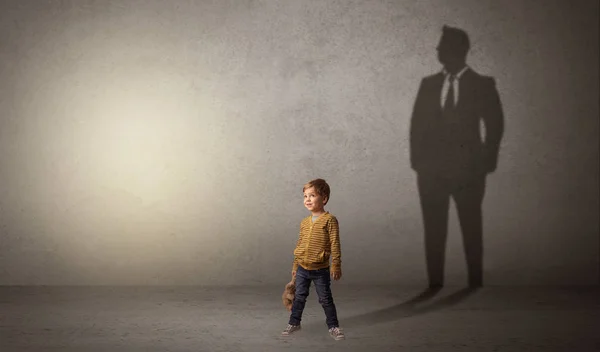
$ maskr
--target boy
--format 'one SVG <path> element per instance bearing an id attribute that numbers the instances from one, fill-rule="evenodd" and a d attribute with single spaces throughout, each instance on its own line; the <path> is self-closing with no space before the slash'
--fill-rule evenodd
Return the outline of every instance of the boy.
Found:
<path id="1" fill-rule="evenodd" d="M 287 336 L 301 329 L 301 320 L 311 282 L 315 283 L 316 291 L 326 316 L 326 323 L 328 327 L 330 336 L 337 340 L 346 338 L 339 327 L 336 309 L 330 287 L 330 277 L 337 281 L 341 278 L 341 254 L 338 222 L 335 216 L 324 210 L 330 196 L 330 188 L 324 179 L 316 179 L 307 183 L 303 188 L 305 207 L 312 213 L 301 221 L 299 237 L 294 253 L 294 259 L 292 271 L 292 275 L 295 279 L 296 291 L 288 325 L 281 335 Z M 332 262 L 330 267 L 330 257 Z"/>

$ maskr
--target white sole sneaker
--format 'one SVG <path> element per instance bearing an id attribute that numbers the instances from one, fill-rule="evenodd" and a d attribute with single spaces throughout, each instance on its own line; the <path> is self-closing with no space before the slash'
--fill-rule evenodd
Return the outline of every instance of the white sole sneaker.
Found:
<path id="1" fill-rule="evenodd" d="M 301 325 L 294 326 L 289 324 L 288 323 L 288 327 L 280 334 L 283 336 L 289 336 L 294 333 L 300 330 L 301 330 Z"/>
<path id="2" fill-rule="evenodd" d="M 341 340 L 345 339 L 345 336 L 343 332 L 338 327 L 337 335 L 333 330 L 329 330 L 329 333 L 332 338 L 336 340 Z"/>

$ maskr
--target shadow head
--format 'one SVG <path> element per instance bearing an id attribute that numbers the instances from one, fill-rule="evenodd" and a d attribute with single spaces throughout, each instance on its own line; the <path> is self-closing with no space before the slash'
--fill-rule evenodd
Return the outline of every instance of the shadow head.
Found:
<path id="1" fill-rule="evenodd" d="M 469 37 L 465 31 L 461 29 L 444 25 L 442 31 L 442 35 L 437 47 L 438 59 L 440 63 L 450 71 L 456 68 L 460 69 L 461 67 L 465 65 L 467 55 L 470 49 L 470 41 Z"/>

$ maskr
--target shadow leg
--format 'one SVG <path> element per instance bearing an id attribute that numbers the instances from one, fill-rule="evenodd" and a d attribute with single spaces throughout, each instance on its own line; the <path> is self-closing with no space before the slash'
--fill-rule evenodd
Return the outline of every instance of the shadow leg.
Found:
<path id="1" fill-rule="evenodd" d="M 418 184 L 425 236 L 425 245 L 427 268 L 429 283 L 429 287 L 439 287 L 444 285 L 444 274 L 445 252 L 448 222 L 449 200 L 449 194 L 447 190 L 446 183 L 441 179 L 432 175 L 421 175 L 418 176 Z"/>
<path id="2" fill-rule="evenodd" d="M 478 287 L 483 285 L 483 235 L 482 212 L 482 203 L 485 191 L 485 176 L 479 176 L 472 179 L 459 187 L 453 195 L 456 203 L 460 226 L 463 236 L 463 241 L 469 278 L 469 285 L 472 287 Z"/>

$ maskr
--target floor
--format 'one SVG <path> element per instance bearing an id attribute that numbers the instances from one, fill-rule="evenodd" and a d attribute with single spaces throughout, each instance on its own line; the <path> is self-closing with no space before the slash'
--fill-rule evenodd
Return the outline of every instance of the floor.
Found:
<path id="1" fill-rule="evenodd" d="M 312 288 L 303 319 L 303 329 L 293 336 L 285 338 L 279 334 L 286 325 L 289 314 L 284 310 L 280 298 L 283 287 L 235 287 L 227 288 L 173 287 L 0 287 L 0 352 L 53 351 L 215 351 L 259 351 L 370 351 L 570 351 L 575 352 L 600 351 L 600 287 L 488 287 L 472 290 L 456 287 L 446 287 L 438 292 L 424 292 L 420 288 L 384 286 L 378 287 L 344 286 L 340 284 L 332 287 L 341 326 L 346 334 L 346 340 L 336 342 L 327 334 L 323 311 Z"/>

